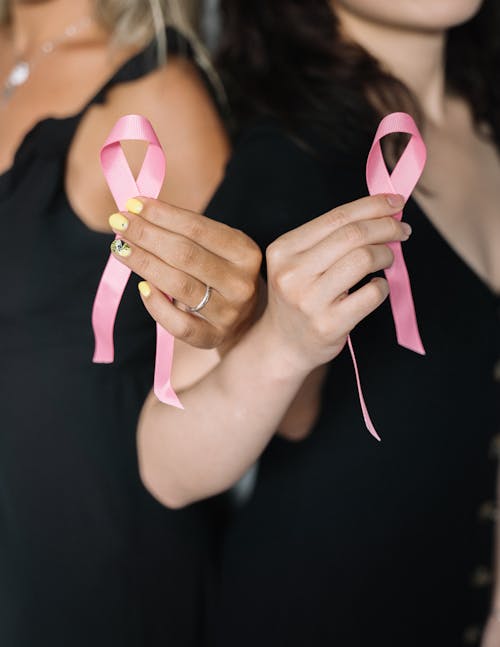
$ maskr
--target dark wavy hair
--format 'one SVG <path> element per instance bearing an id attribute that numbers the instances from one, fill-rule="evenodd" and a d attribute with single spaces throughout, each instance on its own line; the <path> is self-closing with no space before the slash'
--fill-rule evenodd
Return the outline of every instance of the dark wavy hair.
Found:
<path id="1" fill-rule="evenodd" d="M 382 68 L 378 61 L 360 46 L 341 37 L 338 19 L 327 0 L 222 0 L 223 31 L 218 60 L 219 69 L 227 90 L 233 114 L 240 125 L 261 115 L 274 117 L 293 133 L 308 123 L 326 131 L 335 144 L 341 147 L 350 146 L 360 129 L 372 134 L 381 113 L 402 110 L 410 112 L 419 122 L 421 114 L 417 101 L 407 87 Z M 485 0 L 478 14 L 468 22 L 449 31 L 447 42 L 447 80 L 449 89 L 469 102 L 477 127 L 486 128 L 500 151 L 500 1 Z"/>

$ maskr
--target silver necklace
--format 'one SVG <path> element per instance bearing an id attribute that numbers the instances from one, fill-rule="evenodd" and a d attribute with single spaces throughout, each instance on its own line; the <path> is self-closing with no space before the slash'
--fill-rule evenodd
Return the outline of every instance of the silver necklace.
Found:
<path id="1" fill-rule="evenodd" d="M 68 25 L 61 36 L 55 39 L 45 41 L 34 56 L 29 59 L 19 57 L 7 76 L 2 88 L 0 105 L 4 105 L 10 100 L 16 89 L 25 84 L 30 77 L 34 68 L 38 62 L 46 56 L 54 52 L 57 47 L 69 40 L 88 28 L 93 21 L 92 17 L 88 16 L 75 23 Z"/>

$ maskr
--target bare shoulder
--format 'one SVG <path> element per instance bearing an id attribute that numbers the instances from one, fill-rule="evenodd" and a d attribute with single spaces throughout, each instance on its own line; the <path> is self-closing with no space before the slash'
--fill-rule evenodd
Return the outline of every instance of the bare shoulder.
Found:
<path id="1" fill-rule="evenodd" d="M 197 211 L 202 210 L 220 182 L 229 153 L 229 142 L 216 107 L 197 68 L 190 62 L 180 57 L 171 57 L 168 63 L 142 78 L 116 86 L 108 94 L 105 104 L 93 107 L 86 116 L 77 132 L 68 161 L 67 182 L 68 194 L 77 212 L 90 227 L 94 225 L 86 219 L 86 213 L 106 213 L 113 208 L 98 163 L 98 152 L 110 130 L 118 118 L 126 114 L 142 114 L 150 120 L 161 142 L 167 157 L 167 181 L 160 197 L 174 204 Z M 143 147 L 131 145 L 126 148 L 127 156 L 132 169 L 137 171 L 142 161 Z M 96 203 L 102 195 L 102 207 Z M 85 173 L 86 183 L 81 179 Z M 101 228 L 98 223 L 94 228 Z"/>
<path id="2" fill-rule="evenodd" d="M 225 142 L 225 135 L 217 110 L 197 68 L 190 62 L 180 57 L 172 57 L 167 63 L 148 75 L 136 81 L 118 86 L 110 93 L 109 102 L 117 108 L 131 111 L 135 109 L 140 110 L 149 117 L 159 134 L 169 139 L 182 136 L 194 130 L 205 137 L 210 136 L 217 136 Z"/>

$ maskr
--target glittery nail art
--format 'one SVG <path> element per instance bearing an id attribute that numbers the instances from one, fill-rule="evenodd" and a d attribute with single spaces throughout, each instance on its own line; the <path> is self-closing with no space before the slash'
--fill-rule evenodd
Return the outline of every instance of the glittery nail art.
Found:
<path id="1" fill-rule="evenodd" d="M 124 258 L 129 257 L 132 251 L 129 245 L 125 242 L 120 239 L 115 239 L 111 244 L 111 251 L 116 254 Z"/>

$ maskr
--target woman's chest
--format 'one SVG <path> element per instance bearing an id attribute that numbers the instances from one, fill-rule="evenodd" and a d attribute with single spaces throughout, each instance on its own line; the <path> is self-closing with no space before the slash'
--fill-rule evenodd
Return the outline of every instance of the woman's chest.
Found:
<path id="1" fill-rule="evenodd" d="M 445 136 L 429 138 L 429 157 L 421 189 L 414 194 L 430 222 L 462 260 L 493 292 L 500 294 L 500 158 L 492 143 L 473 132 L 457 133 L 456 137 Z"/>

